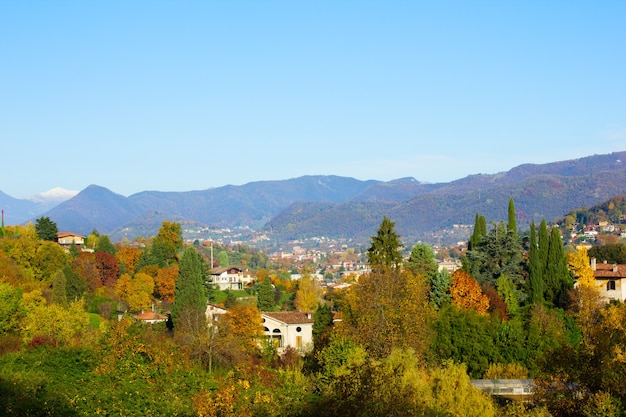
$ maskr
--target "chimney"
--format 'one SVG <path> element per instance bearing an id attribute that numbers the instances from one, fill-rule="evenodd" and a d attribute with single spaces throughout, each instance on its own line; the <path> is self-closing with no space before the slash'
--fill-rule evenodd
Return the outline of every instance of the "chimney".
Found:
<path id="1" fill-rule="evenodd" d="M 590 259 L 591 263 L 591 269 L 594 271 L 596 271 L 596 258 L 594 257 Z"/>
<path id="2" fill-rule="evenodd" d="M 613 271 L 611 271 L 615 273 L 618 272 L 618 266 L 617 264 L 613 264 Z"/>

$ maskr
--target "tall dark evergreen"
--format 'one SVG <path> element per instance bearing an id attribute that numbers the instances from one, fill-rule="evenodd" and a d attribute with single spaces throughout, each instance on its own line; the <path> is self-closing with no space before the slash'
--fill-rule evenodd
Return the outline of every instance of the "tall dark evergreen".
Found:
<path id="1" fill-rule="evenodd" d="M 387 269 L 395 269 L 401 264 L 402 260 L 400 236 L 394 231 L 395 223 L 385 216 L 378 230 L 377 235 L 371 237 L 371 245 L 367 253 L 367 257 L 371 268 L 376 270 Z"/>
<path id="2" fill-rule="evenodd" d="M 544 267 L 539 257 L 539 251 L 534 220 L 530 226 L 529 249 L 529 296 L 532 303 L 542 303 L 544 299 L 543 271 Z"/>
<path id="3" fill-rule="evenodd" d="M 476 213 L 475 220 L 474 228 L 468 244 L 468 249 L 472 249 L 476 247 L 483 239 L 487 234 L 487 230 L 486 217 Z"/>
<path id="4" fill-rule="evenodd" d="M 405 269 L 410 271 L 414 274 L 421 274 L 430 282 L 438 272 L 438 265 L 433 252 L 429 245 L 423 243 L 419 243 L 414 245 L 408 260 L 404 266 Z"/>
<path id="5" fill-rule="evenodd" d="M 508 214 L 507 231 L 513 235 L 516 240 L 518 236 L 518 234 L 517 223 L 516 218 L 514 202 L 513 198 L 510 198 L 508 208 Z"/>
<path id="6" fill-rule="evenodd" d="M 35 229 L 37 234 L 40 239 L 48 241 L 57 241 L 58 236 L 58 231 L 57 224 L 48 217 L 43 216 L 37 219 L 36 218 Z"/>
<path id="7" fill-rule="evenodd" d="M 546 285 L 546 299 L 552 301 L 555 305 L 564 306 L 566 293 L 573 285 L 573 280 L 570 275 L 559 229 L 553 226 L 550 233 L 548 252 L 548 258 L 544 275 L 544 281 Z"/>
<path id="8" fill-rule="evenodd" d="M 184 310 L 205 314 L 207 302 L 206 290 L 202 273 L 202 257 L 192 248 L 188 248 L 183 254 L 182 258 L 179 265 L 179 274 L 176 282 L 175 297 L 171 307 L 172 318 L 176 326 L 177 322 Z"/>

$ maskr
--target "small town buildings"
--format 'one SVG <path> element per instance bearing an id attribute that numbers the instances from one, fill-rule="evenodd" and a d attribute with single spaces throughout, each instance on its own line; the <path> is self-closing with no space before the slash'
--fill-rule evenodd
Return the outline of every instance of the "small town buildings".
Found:
<path id="1" fill-rule="evenodd" d="M 223 267 L 213 268 L 211 271 L 211 283 L 217 286 L 219 290 L 233 289 L 232 290 L 242 289 L 248 286 L 253 280 L 253 279 L 248 272 L 234 266 L 227 267 Z"/>
<path id="2" fill-rule="evenodd" d="M 601 295 L 607 302 L 613 300 L 626 301 L 626 265 L 602 263 L 597 263 L 595 258 L 591 258 L 591 267 L 594 272 L 595 281 L 600 290 Z"/>
<path id="3" fill-rule="evenodd" d="M 224 315 L 227 311 L 227 310 L 219 306 L 209 303 L 208 302 L 207 307 L 205 314 L 207 319 L 207 323 L 212 323 L 218 321 L 222 315 Z"/>
<path id="4" fill-rule="evenodd" d="M 312 313 L 296 311 L 284 311 L 280 312 L 261 312 L 264 328 L 264 332 L 266 337 L 277 349 L 280 354 L 289 346 L 295 349 L 302 354 L 310 351 L 313 347 L 312 329 L 314 320 Z"/>

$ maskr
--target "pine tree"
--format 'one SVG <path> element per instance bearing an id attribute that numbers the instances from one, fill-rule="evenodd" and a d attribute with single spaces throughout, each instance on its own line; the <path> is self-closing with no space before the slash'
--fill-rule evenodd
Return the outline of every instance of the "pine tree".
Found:
<path id="1" fill-rule="evenodd" d="M 43 240 L 52 241 L 57 241 L 58 236 L 58 231 L 57 224 L 48 217 L 42 216 L 36 220 L 35 227 L 36 232 L 39 238 Z"/>
<path id="2" fill-rule="evenodd" d="M 178 278 L 176 281 L 175 297 L 171 308 L 172 318 L 176 326 L 181 313 L 186 310 L 204 314 L 206 308 L 207 300 L 206 291 L 202 274 L 202 259 L 195 249 L 189 247 L 183 254 L 180 264 Z"/>
<path id="3" fill-rule="evenodd" d="M 517 225 L 516 218 L 514 202 L 513 198 L 510 198 L 508 208 L 508 214 L 507 231 L 513 235 L 514 239 L 517 239 L 518 237 Z"/>
<path id="4" fill-rule="evenodd" d="M 372 269 L 395 269 L 402 263 L 402 256 L 400 251 L 402 246 L 399 235 L 394 230 L 395 223 L 385 216 L 378 230 L 377 235 L 371 238 L 372 242 L 367 254 L 368 261 Z"/>

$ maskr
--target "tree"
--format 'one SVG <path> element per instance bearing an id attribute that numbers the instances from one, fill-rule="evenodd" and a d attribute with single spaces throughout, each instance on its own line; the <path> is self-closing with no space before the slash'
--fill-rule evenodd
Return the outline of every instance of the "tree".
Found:
<path id="1" fill-rule="evenodd" d="M 475 218 L 475 222 L 474 226 L 473 231 L 468 244 L 468 250 L 471 250 L 482 241 L 483 237 L 487 235 L 487 231 L 486 220 L 485 216 L 482 216 L 476 213 Z"/>
<path id="2" fill-rule="evenodd" d="M 202 264 L 203 260 L 194 248 L 188 248 L 184 252 L 180 262 L 179 273 L 176 283 L 175 297 L 171 308 L 172 318 L 176 326 L 177 320 L 183 311 L 188 309 L 204 315 L 206 308 L 207 300 L 202 272 Z"/>
<path id="3" fill-rule="evenodd" d="M 150 275 L 141 272 L 132 277 L 127 274 L 123 274 L 118 280 L 115 287 L 115 291 L 116 295 L 126 301 L 131 312 L 138 312 L 142 310 L 147 310 L 151 308 L 152 302 L 151 296 L 154 290 L 154 281 Z"/>
<path id="4" fill-rule="evenodd" d="M 174 266 L 163 268 L 159 268 L 157 272 L 157 276 L 155 278 L 155 294 L 163 300 L 168 302 L 172 302 L 175 296 L 176 282 L 179 273 L 179 269 L 177 265 L 172 265 Z"/>
<path id="5" fill-rule="evenodd" d="M 266 277 L 260 281 L 257 290 L 257 308 L 261 311 L 273 311 L 275 307 L 274 300 L 274 289 L 272 285 L 269 277 Z"/>
<path id="6" fill-rule="evenodd" d="M 333 312 L 329 306 L 325 304 L 319 304 L 314 315 L 314 322 L 312 328 L 313 343 L 315 351 L 319 351 L 328 344 L 333 325 Z"/>
<path id="7" fill-rule="evenodd" d="M 56 223 L 46 216 L 42 216 L 36 220 L 35 228 L 38 237 L 43 240 L 57 242 L 58 229 Z"/>
<path id="8" fill-rule="evenodd" d="M 414 245 L 411 251 L 409 258 L 404 267 L 415 275 L 420 274 L 424 276 L 429 283 L 433 281 L 438 271 L 438 265 L 433 252 L 429 245 L 423 243 L 419 243 Z"/>
<path id="9" fill-rule="evenodd" d="M 402 261 L 400 236 L 394 231 L 395 222 L 384 216 L 376 236 L 371 236 L 371 245 L 367 253 L 367 259 L 372 269 L 395 269 L 400 265 Z"/>
<path id="10" fill-rule="evenodd" d="M 387 269 L 385 270 L 375 270 L 361 278 L 357 284 L 350 287 L 341 305 L 342 321 L 338 330 L 356 342 L 364 346 L 373 357 L 380 358 L 390 353 L 393 348 L 412 348 L 418 356 L 423 357 L 429 344 L 429 325 L 433 315 L 427 296 L 428 287 L 423 276 L 415 276 L 408 271 L 402 271 L 398 269 Z"/>
<path id="11" fill-rule="evenodd" d="M 163 267 L 168 266 L 177 259 L 177 254 L 183 247 L 182 229 L 180 223 L 164 221 L 156 236 L 153 240 L 150 252 L 150 263 Z"/>
<path id="12" fill-rule="evenodd" d="M 514 203 L 513 198 L 510 198 L 508 208 L 508 214 L 507 231 L 512 234 L 514 239 L 518 239 L 518 234 L 516 216 Z"/>
<path id="13" fill-rule="evenodd" d="M 567 255 L 569 269 L 576 280 L 578 284 L 574 290 L 577 296 L 577 301 L 574 305 L 574 309 L 576 314 L 577 322 L 584 336 L 588 340 L 599 320 L 600 311 L 602 304 L 600 288 L 596 285 L 594 273 L 590 266 L 589 258 L 585 247 L 582 247 L 575 252 Z"/>
<path id="14" fill-rule="evenodd" d="M 486 313 L 489 307 L 489 299 L 482 291 L 480 286 L 476 280 L 466 272 L 459 269 L 453 273 L 452 283 L 450 290 L 453 304 L 464 309 L 473 309 L 479 313 L 482 314 Z"/>
<path id="15" fill-rule="evenodd" d="M 126 272 L 132 275 L 136 272 L 143 253 L 140 249 L 129 247 L 124 247 L 116 252 L 116 256 L 120 264 L 120 265 L 124 265 Z"/>
<path id="16" fill-rule="evenodd" d="M 305 273 L 298 281 L 298 287 L 295 294 L 294 306 L 298 310 L 308 312 L 313 312 L 321 300 L 322 294 L 322 290 L 317 279 L 311 277 L 310 273 Z"/>
<path id="17" fill-rule="evenodd" d="M 119 273 L 119 265 L 117 260 L 114 255 L 104 251 L 100 251 L 95 253 L 96 263 L 100 279 L 100 286 L 104 286 L 106 287 L 113 288 L 117 280 Z"/>
<path id="18" fill-rule="evenodd" d="M 546 299 L 558 305 L 563 306 L 567 303 L 566 297 L 567 291 L 572 288 L 573 282 L 569 273 L 560 232 L 557 227 L 553 227 L 550 234 L 547 263 L 544 272 L 544 281 L 546 286 L 545 290 Z"/>
<path id="19" fill-rule="evenodd" d="M 110 254 L 115 255 L 116 251 L 115 247 L 112 243 L 108 235 L 100 235 L 96 245 L 95 250 L 97 252 L 105 252 Z"/>
<path id="20" fill-rule="evenodd" d="M 530 225 L 529 250 L 529 280 L 528 284 L 530 288 L 528 292 L 531 303 L 540 303 L 544 301 L 543 269 L 544 269 L 543 265 L 541 262 L 539 248 L 536 236 L 535 224 L 532 221 Z"/>
<path id="21" fill-rule="evenodd" d="M 228 267 L 230 264 L 228 253 L 225 251 L 220 251 L 217 256 L 218 264 L 221 267 Z"/>
<path id="22" fill-rule="evenodd" d="M 65 307 L 68 303 L 68 299 L 66 289 L 66 279 L 65 275 L 61 269 L 53 275 L 52 280 L 52 302 L 60 305 Z"/>

